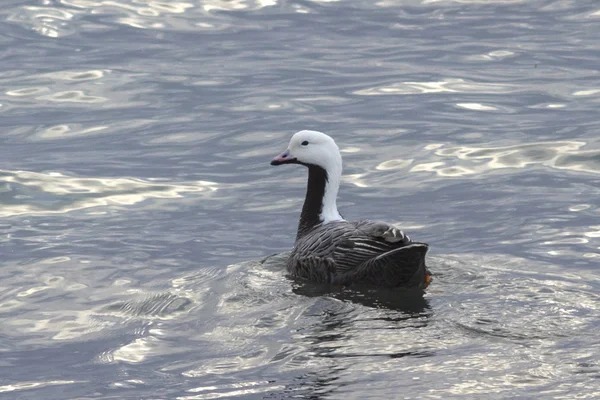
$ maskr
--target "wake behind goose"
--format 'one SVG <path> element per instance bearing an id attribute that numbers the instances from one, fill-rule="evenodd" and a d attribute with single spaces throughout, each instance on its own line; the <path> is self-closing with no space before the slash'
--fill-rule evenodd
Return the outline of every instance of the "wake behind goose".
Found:
<path id="1" fill-rule="evenodd" d="M 364 220 L 353 222 L 344 220 L 337 208 L 336 201 L 342 173 L 342 158 L 338 147 L 332 138 L 322 132 L 303 130 L 293 135 L 287 149 L 272 160 L 271 165 L 292 164 L 299 164 L 307 167 L 309 172 L 306 195 L 299 222 L 295 244 L 286 263 L 288 272 L 293 276 L 316 282 L 348 285 L 354 283 L 362 283 L 388 287 L 409 287 L 426 288 L 431 281 L 431 274 L 424 263 L 428 247 L 426 243 L 413 242 L 404 232 L 392 225 L 384 222 Z"/>

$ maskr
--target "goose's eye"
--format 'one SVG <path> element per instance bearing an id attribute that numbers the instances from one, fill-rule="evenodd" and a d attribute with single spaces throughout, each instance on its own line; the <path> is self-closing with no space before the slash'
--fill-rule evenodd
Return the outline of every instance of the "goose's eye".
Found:
<path id="1" fill-rule="evenodd" d="M 300 144 L 303 146 L 306 146 L 310 143 L 308 141 L 304 141 Z"/>

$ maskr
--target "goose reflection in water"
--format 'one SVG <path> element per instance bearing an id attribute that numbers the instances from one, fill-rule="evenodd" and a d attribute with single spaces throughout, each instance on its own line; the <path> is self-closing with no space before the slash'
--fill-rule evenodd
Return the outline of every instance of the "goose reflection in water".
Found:
<path id="1" fill-rule="evenodd" d="M 417 291 L 368 287 L 334 288 L 329 285 L 295 281 L 293 285 L 292 292 L 298 295 L 312 298 L 316 302 L 305 312 L 319 321 L 299 330 L 297 339 L 303 343 L 304 351 L 296 362 L 311 363 L 311 370 L 296 378 L 296 382 L 285 389 L 302 397 L 317 399 L 327 398 L 344 390 L 353 365 L 359 359 L 397 359 L 407 357 L 423 358 L 433 356 L 435 352 L 425 349 L 421 349 L 403 341 L 396 333 L 405 332 L 405 328 L 421 329 L 427 327 L 433 314 L 428 301 Z M 371 327 L 380 326 L 381 340 L 389 339 L 388 345 L 372 346 L 362 336 L 365 330 L 360 327 L 366 323 Z"/>

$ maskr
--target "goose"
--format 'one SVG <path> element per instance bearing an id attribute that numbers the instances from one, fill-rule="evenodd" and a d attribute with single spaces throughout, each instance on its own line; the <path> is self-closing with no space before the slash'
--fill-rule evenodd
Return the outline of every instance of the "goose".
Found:
<path id="1" fill-rule="evenodd" d="M 306 194 L 301 213 L 294 245 L 286 263 L 287 272 L 293 277 L 315 282 L 348 286 L 354 284 L 364 284 L 388 287 L 414 287 L 425 289 L 431 281 L 431 274 L 424 263 L 428 247 L 426 243 L 413 242 L 408 235 L 394 225 L 379 221 L 361 220 L 353 222 L 345 220 L 337 209 L 336 201 L 342 174 L 342 158 L 339 148 L 331 137 L 321 132 L 308 130 L 302 130 L 293 135 L 286 150 L 272 160 L 270 165 L 297 164 L 308 167 L 308 180 Z"/>

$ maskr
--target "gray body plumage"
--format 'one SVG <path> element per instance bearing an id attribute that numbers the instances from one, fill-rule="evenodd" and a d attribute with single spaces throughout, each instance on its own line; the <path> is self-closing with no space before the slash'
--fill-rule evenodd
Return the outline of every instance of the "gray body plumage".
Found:
<path id="1" fill-rule="evenodd" d="M 426 244 L 412 242 L 409 237 L 396 227 L 382 222 L 364 220 L 355 222 L 336 221 L 318 225 L 297 240 L 287 262 L 287 269 L 292 276 L 306 279 L 311 281 L 347 285 L 353 283 L 362 283 L 388 287 L 409 286 L 418 286 L 424 282 L 427 271 L 425 264 L 425 255 L 428 249 Z"/>

